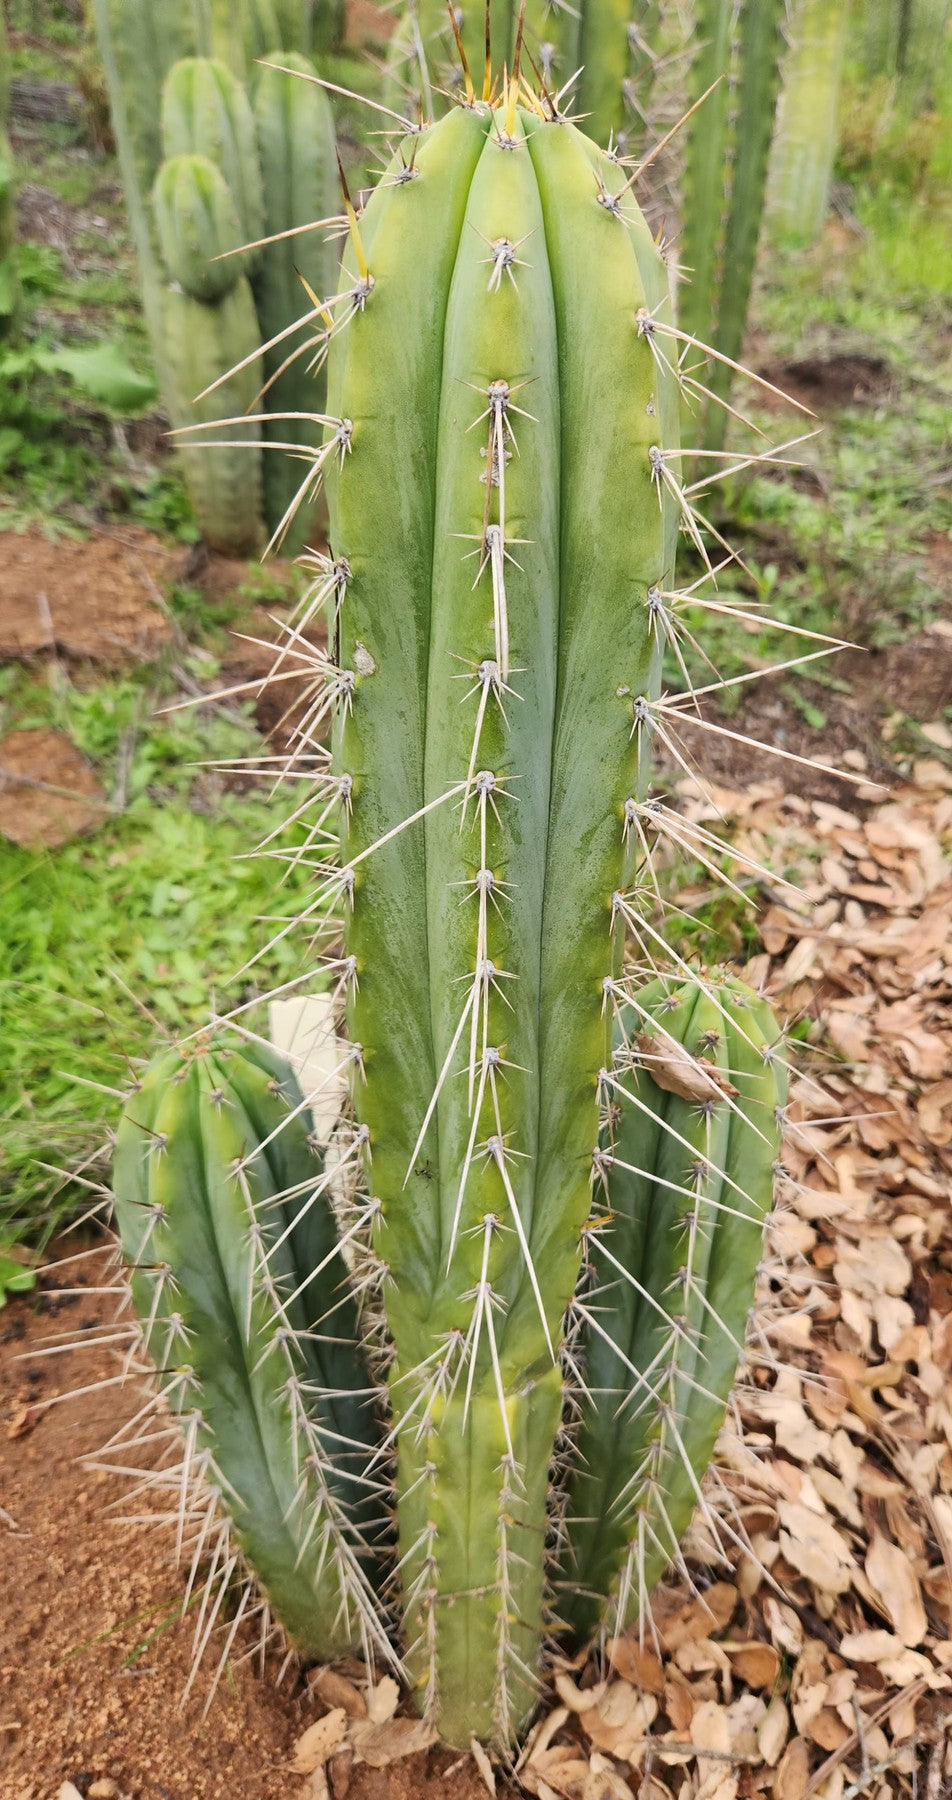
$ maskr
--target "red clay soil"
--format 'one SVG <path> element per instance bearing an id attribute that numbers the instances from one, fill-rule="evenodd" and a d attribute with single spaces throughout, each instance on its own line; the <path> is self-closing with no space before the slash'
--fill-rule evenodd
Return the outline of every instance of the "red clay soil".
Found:
<path id="1" fill-rule="evenodd" d="M 109 805 L 90 766 L 65 734 L 45 727 L 11 731 L 0 739 L 0 836 L 27 848 L 57 847 L 103 823 Z"/>
<path id="2" fill-rule="evenodd" d="M 130 526 L 119 531 L 95 533 L 88 539 L 49 539 L 39 530 L 3 533 L 0 561 L 0 662 L 29 657 L 53 650 L 71 659 L 116 667 L 130 660 L 150 660 L 171 639 L 172 627 L 161 603 L 161 592 L 179 558 L 149 532 Z"/>
<path id="3" fill-rule="evenodd" d="M 117 1362 L 108 1347 L 53 1357 L 39 1354 L 54 1333 L 91 1331 L 111 1316 L 109 1298 L 67 1299 L 50 1292 L 11 1300 L 0 1314 L 0 1795 L 3 1800 L 56 1800 L 62 1783 L 71 1781 L 79 1794 L 136 1800 L 307 1800 L 319 1790 L 289 1769 L 295 1741 L 326 1709 L 294 1678 L 279 1692 L 235 1653 L 205 1721 L 202 1714 L 216 1659 L 210 1658 L 184 1711 L 180 1702 L 189 1669 L 191 1628 L 187 1621 L 171 1623 L 182 1594 L 182 1577 L 171 1564 L 171 1532 L 151 1524 L 120 1524 L 115 1512 L 129 1509 L 127 1481 L 82 1470 L 78 1459 L 95 1451 L 138 1404 L 134 1388 L 107 1387 L 47 1408 L 50 1398 L 116 1373 Z M 410 1758 L 384 1769 L 355 1768 L 346 1789 L 347 1800 L 476 1800 L 486 1792 L 470 1764 L 446 1776 L 453 1759 L 444 1753 Z M 69 1274 L 74 1285 L 96 1286 L 99 1261 L 92 1256 Z M 338 1780 L 332 1796 L 343 1800 L 345 1786 Z"/>

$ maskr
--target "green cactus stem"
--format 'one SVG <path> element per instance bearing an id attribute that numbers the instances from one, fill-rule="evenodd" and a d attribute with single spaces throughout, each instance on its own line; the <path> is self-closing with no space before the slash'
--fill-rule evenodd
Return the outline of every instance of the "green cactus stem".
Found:
<path id="1" fill-rule="evenodd" d="M 242 84 L 222 62 L 199 57 L 180 60 L 171 70 L 162 93 L 162 144 L 166 159 L 183 154 L 204 155 L 219 169 L 231 195 L 246 243 L 258 242 L 264 233 L 264 208 L 261 172 L 257 155 L 253 112 Z M 250 262 L 253 267 L 258 256 L 251 254 Z"/>
<path id="2" fill-rule="evenodd" d="M 646 1600 L 669 1564 L 681 1562 L 680 1543 L 694 1512 L 735 1377 L 761 1257 L 764 1221 L 772 1202 L 786 1084 L 778 1049 L 781 1034 L 766 1004 L 734 977 L 715 975 L 708 981 L 660 979 L 620 1006 L 611 1074 L 609 1122 L 597 1163 L 600 1208 L 587 1234 L 588 1286 L 576 1302 L 580 1335 L 574 1351 L 583 1381 L 556 1584 L 557 1610 L 583 1644 L 606 1618 L 607 1629 L 619 1632 L 643 1615 Z"/>
<path id="3" fill-rule="evenodd" d="M 951 7 L 950 0 L 865 0 L 864 62 L 866 76 L 883 77 L 894 83 L 901 104 L 912 111 L 933 102 L 936 78 L 947 62 Z"/>
<path id="4" fill-rule="evenodd" d="M 261 450 L 262 422 L 256 417 L 243 417 L 255 408 L 263 381 L 263 361 L 256 347 L 260 341 L 252 292 L 245 276 L 214 304 L 208 304 L 169 286 L 163 295 L 164 355 L 167 372 L 166 400 L 175 430 L 196 433 L 178 440 L 188 490 L 202 535 L 210 547 L 231 555 L 256 555 L 263 547 Z M 230 423 L 212 436 L 224 414 Z"/>
<path id="5" fill-rule="evenodd" d="M 309 291 L 323 298 L 335 289 L 340 249 L 324 230 L 297 230 L 333 216 L 340 204 L 334 126 L 328 97 L 316 83 L 314 66 L 304 57 L 288 52 L 281 59 L 291 75 L 267 68 L 259 73 L 254 110 L 265 207 L 266 236 L 283 235 L 263 252 L 253 285 L 262 340 L 267 412 L 279 416 L 263 425 L 265 441 L 284 438 L 288 431 L 280 415 L 301 410 L 302 388 L 299 358 L 290 360 L 306 338 L 286 336 L 287 329 L 300 315 Z M 279 531 L 292 508 L 306 470 L 299 459 L 274 453 L 265 455 L 264 478 L 265 513 L 269 532 Z M 285 555 L 298 554 L 308 541 L 314 521 L 312 508 L 302 506 L 281 540 Z M 303 452 L 318 448 L 323 428 L 314 421 L 298 420 L 296 426 Z M 319 414 L 323 411 L 325 390 L 323 373 L 313 373 L 307 410 Z"/>
<path id="6" fill-rule="evenodd" d="M 206 156 L 183 154 L 171 157 L 160 169 L 152 196 L 160 249 L 169 277 L 194 299 L 210 303 L 222 299 L 235 285 L 243 271 L 243 259 L 236 254 L 245 241 L 237 211 L 228 186 L 217 168 Z"/>
<path id="7" fill-rule="evenodd" d="M 639 313 L 667 308 L 667 272 L 618 168 L 572 126 L 516 106 L 514 89 L 504 106 L 462 108 L 402 148 L 371 199 L 345 264 L 340 306 L 348 321 L 331 343 L 328 408 L 337 421 L 326 450 L 333 558 L 346 575 L 338 623 L 341 711 L 334 765 L 348 791 L 336 892 L 346 903 L 345 946 L 354 959 L 347 1028 L 361 1055 L 353 1102 L 368 1134 L 368 1180 L 379 1209 L 374 1245 L 389 1270 L 384 1299 L 395 1354 L 390 1386 L 399 1456 L 397 1503 L 409 1670 L 418 1694 L 450 1743 L 512 1735 L 533 1704 L 543 1609 L 544 1513 L 540 1496 L 563 1405 L 556 1347 L 577 1276 L 610 1030 L 602 986 L 622 955 L 611 895 L 626 881 L 625 804 L 641 790 L 658 661 L 647 593 L 672 570 L 677 517 L 657 479 L 662 450 L 677 442 L 677 390 L 640 327 Z"/>
<path id="8" fill-rule="evenodd" d="M 115 1220 L 132 1276 L 134 1301 L 167 1403 L 186 1428 L 193 1473 L 219 1492 L 232 1519 L 238 1543 L 293 1641 L 309 1655 L 339 1655 L 366 1641 L 372 1548 L 360 1525 L 376 1509 L 367 1471 L 378 1446 L 378 1432 L 357 1337 L 357 1310 L 349 1293 L 322 1163 L 312 1147 L 309 1116 L 290 1068 L 262 1046 L 229 1047 L 213 1039 L 186 1056 L 173 1050 L 159 1056 L 127 1105 L 117 1136 L 114 1166 Z"/>
<path id="9" fill-rule="evenodd" d="M 16 185 L 12 150 L 7 132 L 9 109 L 9 54 L 4 21 L 0 13 L 0 338 L 9 332 L 17 310 L 19 291 L 16 251 Z"/>
<path id="10" fill-rule="evenodd" d="M 139 265 L 145 313 L 161 386 L 165 386 L 162 286 L 149 202 L 155 178 L 163 158 L 159 100 L 165 76 L 176 61 L 198 49 L 195 22 L 190 10 L 179 4 L 156 6 L 153 0 L 92 0 L 93 17 L 108 90 L 113 127 L 128 213 Z"/>
<path id="11" fill-rule="evenodd" d="M 718 449 L 723 444 L 728 416 L 725 407 L 735 363 L 741 355 L 763 211 L 769 154 L 779 82 L 784 0 L 697 0 L 696 31 L 700 46 L 692 64 L 691 103 L 709 93 L 687 124 L 682 260 L 690 274 L 680 294 L 681 324 L 685 331 L 717 354 L 708 384 L 715 399 L 706 406 L 699 433 L 705 448 Z"/>
<path id="12" fill-rule="evenodd" d="M 771 233 L 774 239 L 808 246 L 818 239 L 826 213 L 835 152 L 839 90 L 848 29 L 848 13 L 838 0 L 800 0 L 791 23 L 791 44 L 784 58 L 782 87 L 768 179 L 767 210 Z"/>

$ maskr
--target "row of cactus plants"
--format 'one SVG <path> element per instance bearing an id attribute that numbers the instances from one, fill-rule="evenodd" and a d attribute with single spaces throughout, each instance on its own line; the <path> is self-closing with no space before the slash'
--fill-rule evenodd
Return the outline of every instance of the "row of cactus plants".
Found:
<path id="1" fill-rule="evenodd" d="M 655 850 L 692 842 L 650 791 L 654 743 L 676 744 L 678 704 L 663 693 L 661 664 L 688 602 L 673 586 L 676 538 L 691 509 L 677 473 L 683 384 L 666 267 L 622 169 L 515 72 L 400 143 L 350 236 L 328 324 L 328 425 L 312 466 L 326 476 L 331 550 L 314 558 L 305 617 L 326 608 L 331 650 L 314 654 L 319 693 L 294 755 L 297 818 L 318 872 L 302 924 L 333 973 L 339 1059 L 351 1092 L 326 1161 L 316 1161 L 305 1098 L 272 1055 L 219 1041 L 159 1060 L 127 1107 L 116 1154 L 116 1212 L 146 1335 L 200 1472 L 232 1516 L 240 1544 L 298 1647 L 312 1658 L 383 1643 L 396 1605 L 399 1653 L 417 1704 L 449 1744 L 512 1743 L 536 1705 L 544 1634 L 577 1643 L 641 1616 L 693 1513 L 740 1355 L 772 1186 L 785 1088 L 776 1027 L 765 1004 L 731 977 L 665 973 Z M 713 838 L 694 840 L 709 865 Z"/>
<path id="2" fill-rule="evenodd" d="M 315 42 L 320 9 L 301 0 L 279 6 L 272 0 L 248 0 L 237 10 L 216 0 L 176 0 L 159 10 L 147 0 L 94 0 L 94 8 L 155 362 L 167 410 L 176 429 L 200 426 L 223 416 L 255 415 L 215 448 L 182 449 L 184 472 L 200 529 L 211 547 L 234 554 L 254 554 L 286 522 L 301 475 L 295 462 L 275 448 L 282 434 L 273 415 L 289 410 L 288 356 L 303 339 L 293 333 L 308 287 L 323 294 L 332 285 L 338 256 L 322 231 L 297 231 L 329 216 L 336 204 L 336 146 L 330 105 L 301 46 Z M 287 546 L 300 549 L 310 524 L 303 511 Z M 320 414 L 323 386 L 317 375 L 306 411 Z M 319 426 L 301 421 L 303 447 L 316 444 Z M 267 257 L 243 246 L 278 236 Z M 261 55 L 283 68 L 257 68 Z M 262 446 L 250 458 L 247 444 Z"/>

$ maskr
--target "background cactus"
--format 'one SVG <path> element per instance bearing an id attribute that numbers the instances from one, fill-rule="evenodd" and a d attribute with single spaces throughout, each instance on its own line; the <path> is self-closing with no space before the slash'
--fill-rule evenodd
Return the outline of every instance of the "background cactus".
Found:
<path id="1" fill-rule="evenodd" d="M 161 125 L 163 155 L 166 159 L 189 153 L 207 156 L 219 170 L 230 193 L 245 242 L 257 241 L 263 235 L 265 214 L 261 171 L 257 151 L 254 120 L 250 102 L 241 84 L 222 61 L 197 56 L 181 60 L 172 67 L 162 90 Z"/>
<path id="2" fill-rule="evenodd" d="M 291 232 L 295 226 L 332 217 L 340 205 L 335 139 L 327 97 L 313 82 L 263 68 L 258 75 L 254 106 L 256 135 L 267 208 L 268 235 Z M 320 414 L 324 397 L 324 378 L 315 373 L 305 388 L 297 361 L 288 362 L 301 337 L 282 337 L 306 304 L 306 290 L 325 297 L 334 288 L 339 260 L 339 246 L 323 232 L 313 230 L 272 243 L 261 257 L 252 283 L 262 341 L 267 413 L 278 416 L 263 422 L 264 442 L 280 440 L 288 434 L 282 414 L 300 412 L 308 386 L 313 397 L 303 409 Z M 302 478 L 302 462 L 274 452 L 264 457 L 265 512 L 269 530 L 276 530 L 292 505 Z M 291 525 L 283 544 L 290 554 L 302 548 L 308 534 L 309 509 L 303 508 Z M 293 433 L 305 454 L 318 446 L 322 427 L 317 421 L 297 419 Z M 283 58 L 286 67 L 304 77 L 315 72 L 307 59 L 288 51 Z"/>
<path id="3" fill-rule="evenodd" d="M 698 102 L 715 81 L 719 83 L 693 114 L 685 127 L 686 137 L 681 259 L 689 275 L 678 297 L 683 330 L 719 355 L 708 380 L 716 400 L 724 401 L 730 390 L 732 369 L 742 349 L 762 218 L 783 44 L 784 0 L 695 0 L 695 33 L 700 44 L 691 66 L 690 101 Z M 698 432 L 706 448 L 718 449 L 724 441 L 727 417 L 723 405 L 705 404 Z"/>
<path id="4" fill-rule="evenodd" d="M 221 172 L 206 155 L 184 153 L 171 156 L 160 168 L 152 198 L 158 239 L 164 265 L 172 281 L 198 301 L 219 301 L 234 285 L 244 265 L 236 254 L 247 241 L 232 194 Z"/>
<path id="5" fill-rule="evenodd" d="M 19 289 L 16 260 L 16 190 L 12 150 L 7 132 L 9 111 L 9 84 L 10 80 L 9 53 L 3 16 L 0 11 L 0 338 L 8 332 L 16 311 Z"/>
<path id="6" fill-rule="evenodd" d="M 915 107 L 929 103 L 935 80 L 948 49 L 948 37 L 952 7 L 949 0 L 865 0 L 864 59 L 867 76 L 884 76 L 895 83 L 904 105 Z"/>
<path id="7" fill-rule="evenodd" d="M 774 237 L 802 244 L 813 244 L 820 232 L 826 213 L 835 152 L 839 90 L 849 22 L 848 11 L 836 0 L 801 0 L 791 18 L 790 45 L 783 60 L 783 76 L 775 136 L 771 152 L 767 202 L 769 223 Z"/>
<path id="8" fill-rule="evenodd" d="M 295 20 L 310 43 L 317 14 L 305 5 L 277 7 L 255 0 L 236 12 L 215 0 L 163 5 L 161 27 L 152 6 L 95 0 L 95 12 L 129 209 L 140 262 L 145 310 L 162 391 L 174 427 L 190 429 L 255 410 L 264 414 L 257 423 L 230 425 L 220 445 L 192 440 L 182 450 L 185 477 L 202 534 L 212 547 L 236 555 L 257 553 L 280 525 L 301 480 L 299 464 L 273 447 L 264 459 L 246 450 L 248 443 L 279 444 L 287 436 L 283 425 L 267 415 L 290 410 L 282 365 L 302 339 L 292 329 L 301 315 L 305 291 L 296 270 L 317 292 L 330 290 L 338 257 L 319 231 L 284 239 L 265 263 L 257 251 L 216 264 L 213 257 L 329 216 L 336 154 L 332 115 L 324 91 L 299 77 L 317 72 L 287 39 Z M 267 29 L 281 30 L 283 42 L 270 50 L 299 76 L 256 69 L 252 63 Z M 300 375 L 294 373 L 296 410 L 322 414 L 324 378 L 316 369 L 302 407 Z M 313 525 L 313 513 L 303 508 L 285 542 L 289 553 L 301 550 Z M 230 65 L 197 53 L 217 42 L 228 49 Z M 298 422 L 303 445 L 314 444 L 319 427 Z M 263 408 L 255 403 L 266 383 L 272 383 Z M 237 71 L 247 69 L 253 86 L 247 91 Z M 222 385 L 222 376 L 239 364 L 237 376 Z M 196 405 L 197 397 L 215 384 L 215 392 Z"/>

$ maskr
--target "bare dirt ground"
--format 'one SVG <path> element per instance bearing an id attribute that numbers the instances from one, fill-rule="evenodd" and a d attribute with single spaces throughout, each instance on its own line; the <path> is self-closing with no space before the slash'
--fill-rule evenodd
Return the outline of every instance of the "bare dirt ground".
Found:
<path id="1" fill-rule="evenodd" d="M 182 1696 L 191 1656 L 192 1622 L 178 1619 L 183 1582 L 173 1563 L 172 1527 L 120 1523 L 116 1514 L 149 1514 L 149 1501 L 130 1501 L 129 1481 L 84 1469 L 80 1459 L 97 1451 L 142 1398 L 134 1386 L 98 1388 L 56 1405 L 57 1396 L 115 1377 L 118 1361 L 109 1344 L 116 1302 L 100 1295 L 62 1297 L 57 1288 L 95 1288 L 102 1280 L 102 1255 L 93 1253 L 64 1271 L 42 1276 L 40 1297 L 13 1301 L 0 1314 L 0 1791 L 4 1800 L 55 1800 L 64 1781 L 92 1800 L 123 1794 L 134 1800 L 278 1800 L 311 1794 L 313 1784 L 290 1772 L 295 1743 L 326 1708 L 298 1676 L 275 1688 L 278 1659 L 271 1658 L 264 1676 L 236 1651 L 207 1718 L 202 1715 L 216 1664 L 212 1657 L 183 1709 Z M 434 1789 L 449 1800 L 472 1800 L 477 1791 L 471 1768 L 447 1779 L 438 1769 L 454 1759 L 443 1756 L 431 1776 L 420 1756 L 409 1767 L 355 1772 L 346 1792 L 355 1800 L 406 1800 Z M 88 1335 L 90 1347 L 50 1357 L 53 1340 Z M 254 1649 L 253 1633 L 240 1646 Z"/>

